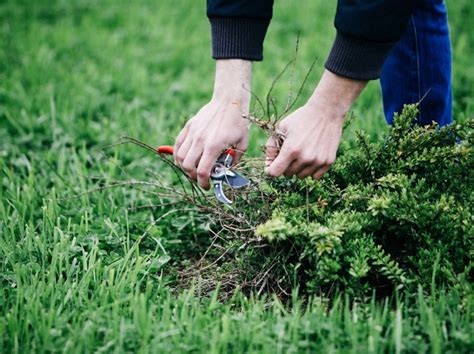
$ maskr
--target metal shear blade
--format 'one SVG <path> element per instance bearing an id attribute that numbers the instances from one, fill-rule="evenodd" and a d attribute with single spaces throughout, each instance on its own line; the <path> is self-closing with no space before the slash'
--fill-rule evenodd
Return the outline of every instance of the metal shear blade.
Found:
<path id="1" fill-rule="evenodd" d="M 225 195 L 224 190 L 224 182 L 231 188 L 236 189 L 241 188 L 246 186 L 251 182 L 247 179 L 234 171 L 230 169 L 232 163 L 233 157 L 230 153 L 225 153 L 220 156 L 213 168 L 211 175 L 211 180 L 213 181 L 214 191 L 216 198 L 221 202 L 225 204 L 232 204 L 232 201 Z"/>
<path id="2" fill-rule="evenodd" d="M 249 180 L 229 168 L 232 166 L 233 158 L 236 152 L 232 149 L 229 149 L 218 158 L 211 172 L 210 178 L 213 182 L 214 192 L 216 197 L 221 203 L 228 204 L 232 204 L 232 202 L 224 193 L 224 183 L 230 186 L 230 188 L 235 189 L 244 187 L 250 184 Z M 172 155 L 174 151 L 172 146 L 161 145 L 156 149 L 156 153 Z"/>
<path id="3" fill-rule="evenodd" d="M 225 195 L 223 189 L 223 182 L 221 181 L 217 181 L 215 182 L 214 183 L 214 192 L 216 197 L 218 201 L 224 204 L 232 204 L 232 201 L 228 198 Z"/>
<path id="4" fill-rule="evenodd" d="M 234 177 L 226 176 L 225 179 L 213 180 L 214 192 L 217 199 L 221 202 L 225 204 L 232 204 L 232 201 L 225 195 L 224 190 L 224 183 L 226 183 L 230 188 L 235 189 L 241 188 L 246 186 L 251 182 L 245 178 L 241 176 L 236 174 Z"/>

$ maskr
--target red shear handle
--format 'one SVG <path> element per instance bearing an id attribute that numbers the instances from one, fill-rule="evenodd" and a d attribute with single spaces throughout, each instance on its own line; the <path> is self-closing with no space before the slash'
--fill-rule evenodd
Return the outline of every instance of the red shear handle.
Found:
<path id="1" fill-rule="evenodd" d="M 174 151 L 173 146 L 163 145 L 156 148 L 156 152 L 160 154 L 166 154 L 173 155 Z M 227 149 L 225 152 L 226 155 L 229 155 L 233 157 L 234 159 L 235 155 L 235 150 L 233 149 Z"/>
<path id="2" fill-rule="evenodd" d="M 233 157 L 231 158 L 235 158 L 235 150 L 233 149 L 227 149 L 225 152 L 226 155 L 229 155 Z"/>
<path id="3" fill-rule="evenodd" d="M 172 146 L 162 145 L 164 146 L 159 146 L 156 150 L 157 153 L 162 154 L 166 154 L 173 155 L 174 151 L 173 146 Z"/>

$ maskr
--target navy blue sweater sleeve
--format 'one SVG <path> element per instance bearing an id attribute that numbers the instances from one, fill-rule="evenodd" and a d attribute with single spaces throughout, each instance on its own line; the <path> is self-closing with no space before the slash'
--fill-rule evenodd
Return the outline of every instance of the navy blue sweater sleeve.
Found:
<path id="1" fill-rule="evenodd" d="M 221 59 L 238 58 L 256 61 L 261 61 L 263 58 L 263 42 L 272 16 L 273 0 L 207 0 L 207 15 L 211 23 L 212 45 L 212 55 L 214 59 Z"/>
<path id="2" fill-rule="evenodd" d="M 407 26 L 410 17 L 419 0 L 339 0 L 335 20 L 335 26 L 337 30 L 337 35 L 325 66 L 329 70 L 339 75 L 355 79 L 369 80 L 378 78 L 384 62 L 390 51 L 403 34 Z"/>
<path id="3" fill-rule="evenodd" d="M 335 22 L 337 33 L 333 46 L 325 65 L 327 69 L 339 75 L 354 79 L 369 80 L 378 78 L 383 64 L 391 49 L 401 37 L 412 13 L 419 0 L 338 0 Z M 263 43 L 268 26 L 272 16 L 273 0 L 207 0 L 207 12 L 211 25 L 213 52 L 213 59 L 239 58 L 253 60 L 263 60 Z"/>

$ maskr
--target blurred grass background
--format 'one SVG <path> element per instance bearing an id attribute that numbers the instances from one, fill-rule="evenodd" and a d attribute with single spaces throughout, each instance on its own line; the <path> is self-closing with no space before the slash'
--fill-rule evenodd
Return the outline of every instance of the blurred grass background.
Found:
<path id="1" fill-rule="evenodd" d="M 104 1 L 83 0 L 67 1 L 0 0 L 0 11 L 0 352 L 93 351 L 196 351 L 257 350 L 280 351 L 312 349 L 389 352 L 408 347 L 417 352 L 431 350 L 439 353 L 446 343 L 467 343 L 472 333 L 472 318 L 458 313 L 459 308 L 473 309 L 461 296 L 433 298 L 429 304 L 421 297 L 413 309 L 400 306 L 396 312 L 371 304 L 361 310 L 342 303 L 327 315 L 325 303 L 318 304 L 304 313 L 297 307 L 290 315 L 278 302 L 238 299 L 224 307 L 211 300 L 202 305 L 200 299 L 187 291 L 176 300 L 159 272 L 168 261 L 167 252 L 181 242 L 198 243 L 199 237 L 206 237 L 205 229 L 186 214 L 156 225 L 151 221 L 163 211 L 128 212 L 127 207 L 154 202 L 152 197 L 124 188 L 86 193 L 99 185 L 91 176 L 111 178 L 144 177 L 144 168 L 161 169 L 151 155 L 132 146 L 108 150 L 106 159 L 100 149 L 124 135 L 134 136 L 152 145 L 171 143 L 185 121 L 210 98 L 215 64 L 210 58 L 210 32 L 203 1 L 176 0 Z M 335 33 L 332 24 L 336 1 L 317 0 L 302 2 L 277 0 L 274 9 L 274 17 L 265 42 L 264 63 L 255 63 L 253 91 L 259 96 L 265 96 L 274 78 L 293 56 L 298 32 L 301 37 L 294 82 L 301 83 L 314 57 L 319 59 L 299 102 L 304 102 L 316 84 Z M 449 7 L 454 63 L 454 114 L 457 121 L 474 116 L 474 29 L 472 0 L 449 0 Z M 351 141 L 353 129 L 363 129 L 375 140 L 386 129 L 378 82 L 372 82 L 352 109 L 357 118 L 345 139 Z M 276 103 L 284 106 L 289 90 L 289 79 L 286 75 L 275 88 Z M 254 128 L 248 154 L 257 155 L 264 136 Z M 447 321 L 454 335 L 443 335 Z M 354 316 L 366 319 L 357 324 L 351 320 Z"/>
<path id="2" fill-rule="evenodd" d="M 2 127 L 10 133 L 28 133 L 39 141 L 60 136 L 75 145 L 105 143 L 125 134 L 132 135 L 151 143 L 171 142 L 183 122 L 207 102 L 212 92 L 214 62 L 210 58 L 210 36 L 204 1 L 194 2 L 191 8 L 188 1 L 54 1 L 5 1 L 0 10 L 2 47 L 0 54 L 1 103 Z M 311 1 L 296 5 L 290 1 L 276 1 L 274 15 L 265 43 L 265 61 L 254 65 L 254 92 L 259 96 L 264 97 L 276 75 L 293 56 L 298 32 L 300 36 L 300 48 L 294 83 L 295 87 L 302 81 L 313 59 L 318 57 L 318 63 L 301 97 L 302 104 L 316 85 L 335 34 L 332 24 L 336 2 Z M 450 14 L 454 59 L 454 115 L 458 120 L 473 114 L 474 69 L 471 64 L 474 48 L 471 1 L 466 0 L 448 2 Z M 374 137 L 385 128 L 378 82 L 372 82 L 352 109 L 358 118 L 354 127 L 363 128 Z M 275 89 L 275 97 L 280 107 L 284 106 L 289 90 L 288 74 Z M 253 146 L 260 141 L 254 131 Z"/>

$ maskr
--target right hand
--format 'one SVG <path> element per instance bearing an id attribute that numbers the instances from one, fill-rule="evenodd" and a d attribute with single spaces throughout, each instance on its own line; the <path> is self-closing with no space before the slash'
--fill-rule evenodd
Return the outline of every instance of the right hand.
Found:
<path id="1" fill-rule="evenodd" d="M 210 188 L 209 179 L 211 170 L 215 162 L 225 149 L 230 148 L 235 148 L 236 152 L 234 163 L 237 163 L 240 157 L 248 146 L 248 138 L 249 122 L 241 115 L 247 110 L 243 110 L 239 102 L 232 102 L 215 100 L 211 100 L 208 104 L 203 107 L 194 117 L 189 120 L 176 139 L 174 149 L 174 157 L 175 163 L 181 167 L 191 179 L 197 180 L 199 185 L 206 190 Z"/>
<path id="2" fill-rule="evenodd" d="M 198 182 L 200 186 L 206 190 L 210 188 L 209 179 L 211 170 L 219 156 L 228 148 L 234 148 L 236 152 L 233 163 L 237 163 L 241 156 L 248 146 L 249 121 L 242 116 L 249 113 L 251 73 L 251 61 L 236 59 L 216 61 L 216 73 L 214 89 L 214 94 L 210 102 L 206 105 L 193 117 L 187 123 L 176 138 L 174 149 L 174 162 L 183 169 L 190 178 Z"/>

